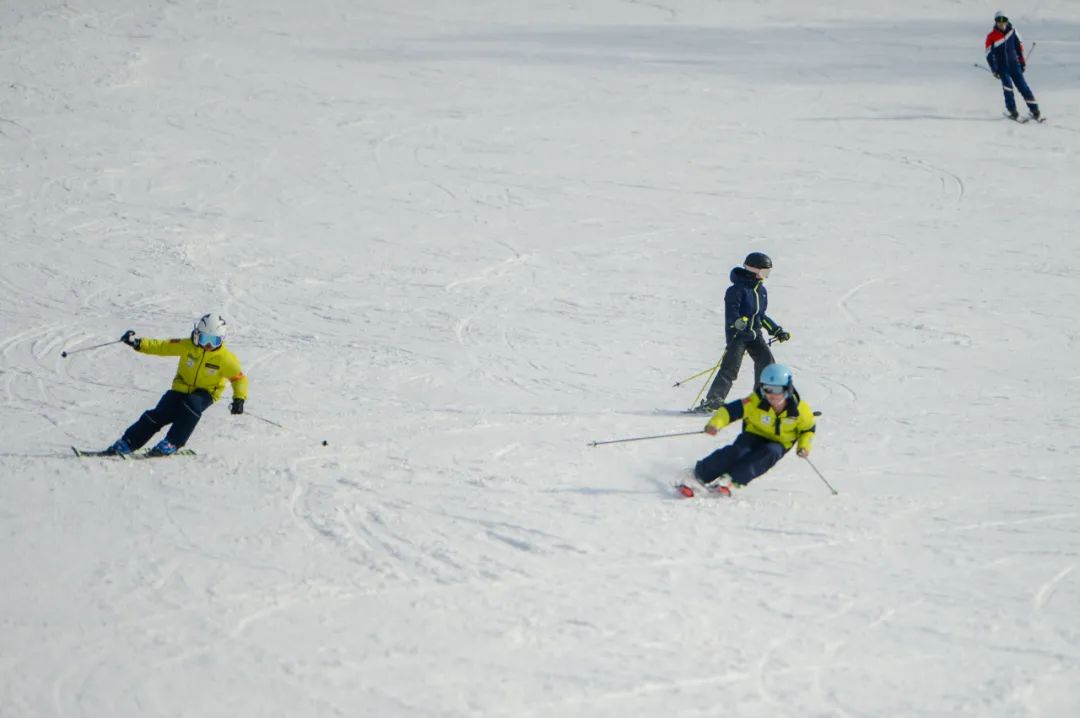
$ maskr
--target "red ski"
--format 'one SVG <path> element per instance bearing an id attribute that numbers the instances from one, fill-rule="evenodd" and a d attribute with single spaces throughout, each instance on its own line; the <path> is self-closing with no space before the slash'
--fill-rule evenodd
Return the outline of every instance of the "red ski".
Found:
<path id="1" fill-rule="evenodd" d="M 699 484 L 696 488 L 684 483 L 675 485 L 676 490 L 683 496 L 687 498 L 694 498 L 699 492 L 702 494 L 710 494 L 719 496 L 730 497 L 731 493 L 730 489 L 724 485 L 719 485 L 715 487 L 706 487 Z"/>

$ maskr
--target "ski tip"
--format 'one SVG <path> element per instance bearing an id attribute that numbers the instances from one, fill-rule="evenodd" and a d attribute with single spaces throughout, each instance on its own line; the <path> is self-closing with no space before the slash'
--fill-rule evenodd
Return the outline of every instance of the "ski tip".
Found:
<path id="1" fill-rule="evenodd" d="M 676 488 L 681 495 L 688 498 L 693 498 L 695 494 L 692 488 L 684 484 L 679 484 Z"/>

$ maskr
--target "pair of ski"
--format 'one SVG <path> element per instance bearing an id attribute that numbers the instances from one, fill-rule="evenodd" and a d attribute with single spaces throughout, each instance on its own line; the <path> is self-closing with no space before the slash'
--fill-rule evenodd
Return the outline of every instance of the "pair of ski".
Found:
<path id="1" fill-rule="evenodd" d="M 695 479 L 689 479 L 685 482 L 679 483 L 674 485 L 677 492 L 682 496 L 688 498 L 693 498 L 696 496 L 705 496 L 728 497 L 732 495 L 729 487 L 720 483 L 714 486 L 707 486 L 699 482 Z"/>
<path id="2" fill-rule="evenodd" d="M 1041 116 L 1037 118 L 1031 115 L 1021 117 L 1019 115 L 1015 117 L 1008 113 L 1003 113 L 1004 117 L 1020 124 L 1024 124 L 1033 120 L 1039 123 L 1044 123 L 1046 120 L 1045 116 Z"/>
<path id="3" fill-rule="evenodd" d="M 168 456 L 192 456 L 196 455 L 193 450 L 186 448 L 179 449 L 173 454 L 167 456 L 150 452 L 149 450 L 124 454 L 111 453 L 107 450 L 103 451 L 83 450 L 73 446 L 71 448 L 77 458 L 110 458 L 122 460 L 137 460 L 159 458 L 168 458 Z"/>

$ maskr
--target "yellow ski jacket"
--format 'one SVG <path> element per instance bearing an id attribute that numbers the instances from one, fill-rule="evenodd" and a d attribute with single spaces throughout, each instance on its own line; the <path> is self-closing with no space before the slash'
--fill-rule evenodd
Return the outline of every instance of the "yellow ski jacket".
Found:
<path id="1" fill-rule="evenodd" d="M 811 406 L 796 395 L 788 399 L 786 407 L 778 415 L 765 398 L 756 391 L 745 398 L 727 403 L 715 412 L 708 424 L 719 430 L 740 419 L 743 421 L 743 431 L 780 443 L 786 451 L 796 444 L 798 449 L 811 450 L 816 428 L 816 423 Z"/>
<path id="2" fill-rule="evenodd" d="M 137 351 L 150 355 L 179 357 L 178 367 L 171 388 L 181 393 L 190 394 L 199 389 L 210 392 L 214 401 L 218 400 L 224 390 L 226 381 L 231 382 L 233 397 L 247 400 L 248 381 L 241 368 L 239 360 L 224 344 L 218 349 L 206 350 L 196 345 L 190 338 L 156 339 L 141 338 Z"/>

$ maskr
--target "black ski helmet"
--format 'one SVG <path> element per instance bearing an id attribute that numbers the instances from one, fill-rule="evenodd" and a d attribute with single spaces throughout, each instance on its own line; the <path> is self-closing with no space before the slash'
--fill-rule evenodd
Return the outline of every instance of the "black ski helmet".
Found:
<path id="1" fill-rule="evenodd" d="M 749 253 L 744 261 L 744 266 L 751 267 L 757 269 L 771 269 L 773 266 L 772 260 L 766 254 L 759 252 Z"/>

